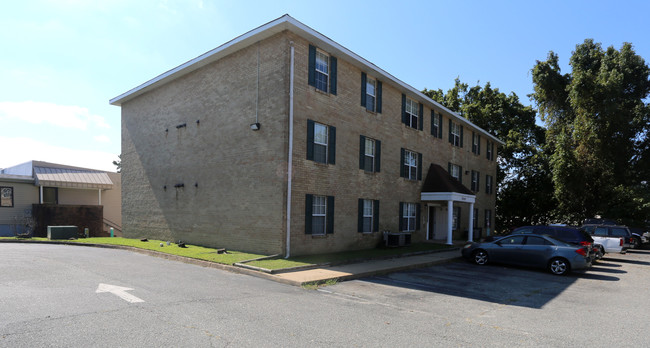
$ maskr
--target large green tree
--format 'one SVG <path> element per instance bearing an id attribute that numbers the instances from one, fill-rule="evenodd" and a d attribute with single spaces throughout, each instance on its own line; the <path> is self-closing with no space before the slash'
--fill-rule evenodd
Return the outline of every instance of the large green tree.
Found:
<path id="1" fill-rule="evenodd" d="M 550 213 L 554 206 L 550 171 L 544 150 L 545 130 L 536 124 L 536 112 L 532 107 L 523 105 L 515 93 L 505 94 L 487 83 L 483 86 L 478 85 L 471 87 L 457 79 L 454 86 L 445 93 L 441 90 L 424 90 L 423 93 L 501 139 L 506 144 L 498 148 L 497 198 L 496 227 L 503 231 L 516 226 L 549 222 Z"/>
<path id="2" fill-rule="evenodd" d="M 550 51 L 546 61 L 538 61 L 532 70 L 534 89 L 532 96 L 547 127 L 546 135 L 554 186 L 554 195 L 558 203 L 557 212 L 566 222 L 578 222 L 583 218 L 599 215 L 616 218 L 628 223 L 638 223 L 648 218 L 648 164 L 650 160 L 648 146 L 650 111 L 647 101 L 650 91 L 649 69 L 642 57 L 636 54 L 631 44 L 626 43 L 618 50 L 610 46 L 605 50 L 590 38 L 577 46 L 570 59 L 571 73 L 562 74 L 558 56 Z"/>

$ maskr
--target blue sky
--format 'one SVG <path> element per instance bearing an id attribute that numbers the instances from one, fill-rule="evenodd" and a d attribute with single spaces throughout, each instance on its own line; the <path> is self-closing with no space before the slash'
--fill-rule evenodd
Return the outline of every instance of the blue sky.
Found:
<path id="1" fill-rule="evenodd" d="M 109 105 L 108 100 L 244 33 L 287 13 L 418 89 L 450 89 L 456 77 L 471 85 L 490 83 L 505 93 L 515 92 L 524 104 L 532 104 L 526 95 L 533 91 L 530 71 L 537 60 L 544 60 L 551 49 L 559 55 L 563 71 L 570 72 L 568 62 L 572 51 L 587 38 L 618 49 L 625 42 L 631 42 L 639 55 L 650 61 L 649 1 L 344 1 L 332 0 L 321 3 L 302 1 L 119 0 L 26 0 L 4 2 L 0 15 L 0 169 L 34 159 L 114 171 L 112 163 L 120 152 L 120 108 Z"/>

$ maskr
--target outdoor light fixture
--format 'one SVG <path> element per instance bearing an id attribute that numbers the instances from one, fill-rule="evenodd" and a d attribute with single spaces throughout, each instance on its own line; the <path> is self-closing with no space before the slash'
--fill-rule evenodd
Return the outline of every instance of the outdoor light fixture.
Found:
<path id="1" fill-rule="evenodd" d="M 186 123 L 184 123 L 177 125 L 176 128 L 178 129 L 186 127 Z"/>
<path id="2" fill-rule="evenodd" d="M 260 129 L 260 123 L 254 123 L 250 125 L 251 130 L 256 131 Z"/>

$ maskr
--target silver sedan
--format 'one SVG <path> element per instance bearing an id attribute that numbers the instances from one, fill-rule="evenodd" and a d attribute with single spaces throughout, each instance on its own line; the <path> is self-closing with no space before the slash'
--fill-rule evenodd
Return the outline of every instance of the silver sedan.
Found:
<path id="1" fill-rule="evenodd" d="M 479 265 L 484 265 L 490 262 L 549 269 L 552 274 L 563 275 L 573 270 L 579 270 L 591 267 L 591 261 L 586 247 L 573 245 L 550 237 L 546 235 L 524 234 L 514 234 L 488 242 L 478 243 L 472 242 L 465 245 L 462 250 L 462 256 Z"/>

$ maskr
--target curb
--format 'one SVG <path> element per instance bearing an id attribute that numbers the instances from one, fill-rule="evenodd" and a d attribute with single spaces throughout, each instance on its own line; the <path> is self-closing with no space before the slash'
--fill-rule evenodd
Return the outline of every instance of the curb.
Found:
<path id="1" fill-rule="evenodd" d="M 64 241 L 41 241 L 19 240 L 0 240 L 0 243 L 47 244 L 92 247 L 100 248 L 125 250 L 156 257 L 205 267 L 227 271 L 232 273 L 248 275 L 288 285 L 297 286 L 301 287 L 305 285 L 314 284 L 321 284 L 331 280 L 344 281 L 402 271 L 412 269 L 429 267 L 430 266 L 459 261 L 462 257 L 460 256 L 453 258 L 432 261 L 378 270 L 357 273 L 339 277 L 335 277 L 325 278 L 313 281 L 296 281 L 279 277 L 278 274 L 299 271 L 295 268 L 287 271 L 275 270 L 269 273 L 262 269 L 257 270 L 257 267 L 243 265 L 239 266 L 235 265 L 228 265 L 155 251 L 128 246 L 86 243 L 79 243 Z M 342 265 L 354 263 L 373 262 L 371 261 L 405 257 L 449 251 L 461 250 L 459 248 L 451 248 L 453 249 L 437 250 L 430 252 L 418 252 L 395 256 L 373 259 L 367 259 L 357 262 L 348 262 L 335 265 Z M 333 267 L 328 263 L 327 265 L 316 265 L 308 268 L 314 268 Z"/>

